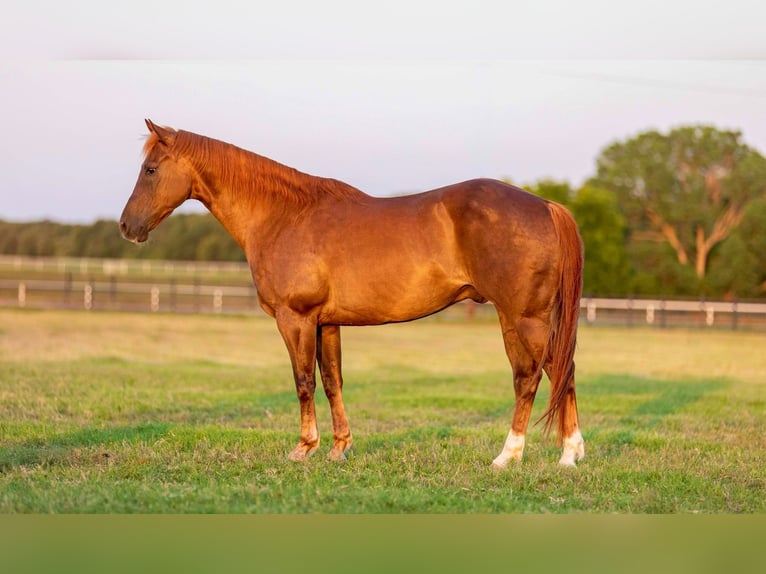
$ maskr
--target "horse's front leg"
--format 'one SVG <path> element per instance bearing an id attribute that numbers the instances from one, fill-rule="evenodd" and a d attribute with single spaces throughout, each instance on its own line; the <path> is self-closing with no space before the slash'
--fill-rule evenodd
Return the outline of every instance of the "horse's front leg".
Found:
<path id="1" fill-rule="evenodd" d="M 335 325 L 326 325 L 318 328 L 317 361 L 319 366 L 325 393 L 329 401 L 332 417 L 334 436 L 333 446 L 328 455 L 329 460 L 342 461 L 346 459 L 345 452 L 351 447 L 352 437 L 342 398 L 342 391 L 343 383 L 341 371 L 341 356 L 340 327 Z"/>
<path id="2" fill-rule="evenodd" d="M 317 326 L 315 320 L 288 310 L 276 314 L 278 329 L 284 340 L 291 359 L 297 394 L 300 403 L 301 423 L 300 441 L 293 451 L 288 455 L 288 459 L 296 461 L 304 460 L 314 452 L 319 446 L 319 435 L 317 425 L 314 397 L 316 383 L 315 378 L 317 338 Z"/>

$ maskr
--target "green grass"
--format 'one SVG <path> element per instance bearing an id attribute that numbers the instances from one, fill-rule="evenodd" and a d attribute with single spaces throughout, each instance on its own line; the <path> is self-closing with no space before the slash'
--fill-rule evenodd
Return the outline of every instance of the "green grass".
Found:
<path id="1" fill-rule="evenodd" d="M 544 441 L 539 427 L 530 427 L 524 461 L 498 473 L 488 466 L 501 447 L 508 429 L 513 401 L 511 376 L 496 323 L 483 321 L 469 323 L 439 319 L 375 328 L 344 329 L 345 399 L 355 441 L 346 464 L 325 461 L 332 437 L 328 405 L 320 390 L 317 399 L 322 446 L 308 463 L 290 463 L 285 457 L 297 441 L 299 417 L 287 356 L 272 320 L 252 317 L 190 316 L 0 310 L 0 513 L 488 513 L 749 513 L 766 511 L 766 433 L 766 361 L 763 334 L 582 327 L 578 355 L 578 400 L 587 456 L 576 469 L 558 468 L 559 449 L 553 440 Z M 541 415 L 548 394 L 545 382 L 539 393 L 533 417 Z"/>

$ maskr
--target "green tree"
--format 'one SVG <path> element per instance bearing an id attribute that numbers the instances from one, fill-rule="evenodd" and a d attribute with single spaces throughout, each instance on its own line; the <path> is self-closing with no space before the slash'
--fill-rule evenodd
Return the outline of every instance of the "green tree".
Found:
<path id="1" fill-rule="evenodd" d="M 120 235 L 118 222 L 109 220 L 99 220 L 88 226 L 83 226 L 77 230 L 77 238 L 76 242 L 78 246 L 77 255 L 87 257 L 102 257 L 113 258 L 120 257 L 126 248 L 130 246 Z"/>
<path id="2" fill-rule="evenodd" d="M 572 200 L 575 194 L 574 191 L 568 182 L 545 178 L 524 186 L 524 189 L 539 196 L 549 200 L 554 201 L 570 208 Z"/>
<path id="3" fill-rule="evenodd" d="M 711 251 L 737 228 L 748 204 L 766 192 L 766 161 L 757 151 L 744 144 L 740 131 L 727 131 L 708 126 L 690 126 L 675 129 L 666 134 L 651 130 L 625 141 L 613 143 L 602 151 L 597 160 L 597 173 L 590 183 L 614 193 L 634 239 L 666 241 L 671 247 L 680 266 L 691 267 L 698 279 L 705 279 Z"/>
<path id="4" fill-rule="evenodd" d="M 169 218 L 153 232 L 152 247 L 157 250 L 151 254 L 163 259 L 188 260 L 244 260 L 244 253 L 241 249 L 215 218 L 210 214 L 178 214 Z"/>
<path id="5" fill-rule="evenodd" d="M 0 254 L 43 256 L 102 257 L 115 258 L 124 257 L 141 259 L 214 260 L 245 261 L 244 253 L 211 214 L 178 214 L 171 217 L 153 232 L 148 242 L 139 246 L 132 245 L 121 237 L 118 222 L 109 220 L 100 220 L 88 225 L 68 225 L 47 221 L 24 223 L 11 223 L 0 220 Z"/>
<path id="6" fill-rule="evenodd" d="M 67 226 L 49 221 L 40 221 L 31 223 L 18 225 L 15 232 L 16 236 L 16 254 L 32 256 L 52 256 L 57 255 L 57 246 L 62 242 L 62 237 L 66 235 L 67 231 Z"/>
<path id="7" fill-rule="evenodd" d="M 9 255 L 13 255 L 18 254 L 18 231 L 21 224 L 7 222 L 0 220 L 0 254 Z"/>
<path id="8" fill-rule="evenodd" d="M 585 261 L 583 280 L 583 289 L 585 293 L 597 293 L 601 295 L 625 295 L 632 292 L 630 265 L 626 250 L 626 229 L 624 219 L 617 209 L 615 196 L 606 190 L 586 185 L 577 191 L 569 206 L 578 224 L 584 245 Z"/>
<path id="9" fill-rule="evenodd" d="M 714 255 L 714 260 L 719 270 L 714 279 L 714 285 L 719 292 L 729 297 L 754 297 L 763 296 L 766 291 L 766 228 L 766 199 L 759 199 L 751 203 L 744 212 L 742 222 Z"/>
<path id="10" fill-rule="evenodd" d="M 585 261 L 583 280 L 583 291 L 588 294 L 607 295 L 627 295 L 631 290 L 630 264 L 625 247 L 626 232 L 624 219 L 616 208 L 616 200 L 611 192 L 592 186 L 586 186 L 576 191 L 566 182 L 549 179 L 542 179 L 523 187 L 529 191 L 547 199 L 558 202 L 569 208 L 578 224 L 584 245 Z"/>
<path id="11" fill-rule="evenodd" d="M 669 295 L 695 296 L 700 294 L 700 282 L 690 265 L 680 265 L 675 256 L 675 252 L 667 242 L 641 241 L 632 241 L 627 244 L 626 249 L 632 270 L 632 292 L 636 295 L 648 296 Z"/>

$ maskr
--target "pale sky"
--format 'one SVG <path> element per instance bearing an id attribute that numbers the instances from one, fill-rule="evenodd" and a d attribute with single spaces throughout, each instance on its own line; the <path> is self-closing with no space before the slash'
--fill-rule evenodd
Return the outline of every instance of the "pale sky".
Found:
<path id="1" fill-rule="evenodd" d="M 47 218 L 71 223 L 118 217 L 138 175 L 145 116 L 158 123 L 223 139 L 309 173 L 341 179 L 375 196 L 420 191 L 475 177 L 509 177 L 520 184 L 551 176 L 578 185 L 595 171 L 595 158 L 605 145 L 649 129 L 665 129 L 697 122 L 743 131 L 745 141 L 766 155 L 766 64 L 765 3 L 745 0 L 622 3 L 597 0 L 516 2 L 342 2 L 216 2 L 214 13 L 193 3 L 135 1 L 115 9 L 109 2 L 12 2 L 0 24 L 0 219 L 23 221 Z"/>

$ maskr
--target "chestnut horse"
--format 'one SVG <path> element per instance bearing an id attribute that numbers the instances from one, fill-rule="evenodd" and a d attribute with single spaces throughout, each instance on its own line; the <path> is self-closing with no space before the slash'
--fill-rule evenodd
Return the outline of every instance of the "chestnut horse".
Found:
<path id="1" fill-rule="evenodd" d="M 546 432 L 556 424 L 564 448 L 559 463 L 572 467 L 585 453 L 578 422 L 573 361 L 582 284 L 583 251 L 576 223 L 565 208 L 504 183 L 486 179 L 473 180 L 414 195 L 388 198 L 374 198 L 341 181 L 312 176 L 226 143 L 189 132 L 158 126 L 146 119 L 150 134 L 144 148 L 145 156 L 135 188 L 124 209 L 119 226 L 125 239 L 139 243 L 187 198 L 201 201 L 245 251 L 261 307 L 273 318 L 289 352 L 300 408 L 300 441 L 288 458 L 302 461 L 317 449 L 319 442 L 314 400 L 316 363 L 331 409 L 334 437 L 329 459 L 343 460 L 353 441 L 342 399 L 340 326 L 347 325 L 376 325 L 417 319 L 437 312 L 463 299 L 494 303 L 499 317 L 505 349 L 513 370 L 515 400 L 512 423 L 503 449 L 492 464 L 499 469 L 522 457 L 532 405 L 544 369 L 552 384 L 545 425 Z"/>

